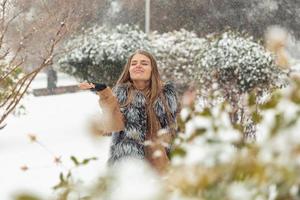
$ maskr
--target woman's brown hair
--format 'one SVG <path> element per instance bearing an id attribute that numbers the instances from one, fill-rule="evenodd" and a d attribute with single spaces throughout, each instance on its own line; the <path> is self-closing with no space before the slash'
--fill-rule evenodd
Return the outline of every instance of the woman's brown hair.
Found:
<path id="1" fill-rule="evenodd" d="M 131 62 L 133 56 L 137 54 L 141 54 L 149 58 L 151 63 L 152 68 L 149 87 L 146 93 L 146 102 L 147 100 L 146 106 L 147 116 L 148 128 L 147 126 L 149 136 L 152 140 L 156 137 L 157 133 L 161 127 L 158 119 L 153 109 L 155 101 L 157 98 L 161 97 L 162 100 L 167 112 L 167 116 L 169 123 L 171 118 L 170 117 L 171 115 L 170 110 L 166 103 L 165 97 L 162 95 L 163 83 L 160 76 L 158 69 L 157 63 L 153 55 L 152 56 L 149 52 L 142 50 L 137 50 L 136 52 L 131 55 L 128 59 L 123 71 L 118 81 L 117 80 L 117 84 L 130 84 L 127 101 L 126 101 L 124 105 L 119 105 L 122 107 L 127 106 L 132 100 L 132 92 L 134 88 L 133 83 L 130 77 L 129 70 Z"/>

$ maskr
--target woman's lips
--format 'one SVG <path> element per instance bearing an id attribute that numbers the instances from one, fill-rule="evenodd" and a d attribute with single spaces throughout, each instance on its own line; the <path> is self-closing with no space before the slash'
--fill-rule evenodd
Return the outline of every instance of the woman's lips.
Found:
<path id="1" fill-rule="evenodd" d="M 145 71 L 141 70 L 134 70 L 134 73 L 143 73 Z"/>

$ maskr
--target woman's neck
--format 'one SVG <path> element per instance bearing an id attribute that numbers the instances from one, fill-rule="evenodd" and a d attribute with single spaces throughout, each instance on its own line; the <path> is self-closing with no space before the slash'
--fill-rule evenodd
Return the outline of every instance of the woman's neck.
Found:
<path id="1" fill-rule="evenodd" d="M 144 91 L 148 89 L 150 84 L 150 81 L 133 81 L 133 84 L 136 89 L 142 91 Z"/>

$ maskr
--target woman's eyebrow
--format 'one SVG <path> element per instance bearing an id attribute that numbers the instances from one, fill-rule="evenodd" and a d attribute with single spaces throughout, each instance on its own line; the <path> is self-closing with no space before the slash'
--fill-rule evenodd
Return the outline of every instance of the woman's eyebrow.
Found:
<path id="1" fill-rule="evenodd" d="M 141 62 L 145 62 L 149 63 L 149 61 L 147 60 L 141 60 Z M 132 60 L 131 63 L 136 62 L 138 61 L 136 60 Z"/>

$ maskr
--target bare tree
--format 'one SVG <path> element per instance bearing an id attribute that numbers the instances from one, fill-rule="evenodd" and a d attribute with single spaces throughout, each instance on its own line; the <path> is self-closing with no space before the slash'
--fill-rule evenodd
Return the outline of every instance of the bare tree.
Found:
<path id="1" fill-rule="evenodd" d="M 0 100 L 0 127 L 4 127 L 4 122 L 8 115 L 14 110 L 28 90 L 29 87 L 36 75 L 47 67 L 52 65 L 54 57 L 59 53 L 59 47 L 63 39 L 79 27 L 82 19 L 90 17 L 84 10 L 87 4 L 82 5 L 82 8 L 77 5 L 81 5 L 79 0 L 64 0 L 66 1 L 54 0 L 50 1 L 44 0 L 37 1 L 27 0 L 0 0 L 0 60 L 3 64 L 0 75 L 0 90 L 6 91 Z M 23 71 L 22 75 L 17 77 L 12 83 L 10 88 L 4 86 L 10 81 L 15 72 L 21 70 Z M 31 67 L 26 67 L 31 64 Z"/>

